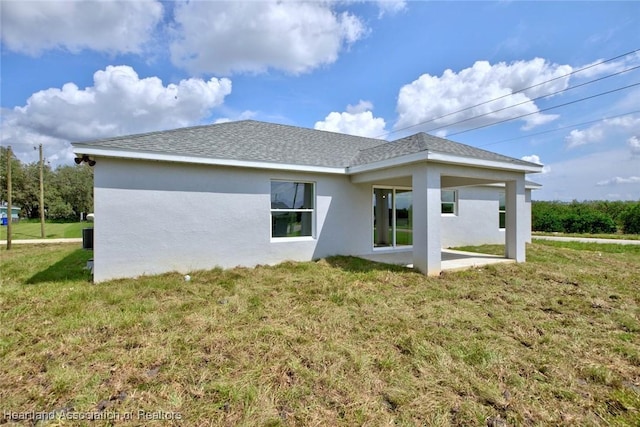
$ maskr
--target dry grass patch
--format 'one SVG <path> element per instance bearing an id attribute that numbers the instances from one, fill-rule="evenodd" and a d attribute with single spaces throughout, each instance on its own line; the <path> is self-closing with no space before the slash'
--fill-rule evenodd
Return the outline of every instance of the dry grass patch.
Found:
<path id="1" fill-rule="evenodd" d="M 89 254 L 74 247 L 23 247 L 1 254 L 0 318 L 4 329 L 0 342 L 0 400 L 4 409 L 16 412 L 66 410 L 103 413 L 135 414 L 132 420 L 115 420 L 110 423 L 139 425 L 138 410 L 181 413 L 183 425 L 503 425 L 638 425 L 640 402 L 640 259 L 633 249 L 616 253 L 534 244 L 529 247 L 529 263 L 498 265 L 428 278 L 412 271 L 347 257 L 337 257 L 310 263 L 286 263 L 276 267 L 193 272 L 189 283 L 174 274 L 91 285 L 80 270 L 62 275 L 59 268 L 80 265 Z M 75 421 L 58 420 L 56 425 L 76 425 Z"/>

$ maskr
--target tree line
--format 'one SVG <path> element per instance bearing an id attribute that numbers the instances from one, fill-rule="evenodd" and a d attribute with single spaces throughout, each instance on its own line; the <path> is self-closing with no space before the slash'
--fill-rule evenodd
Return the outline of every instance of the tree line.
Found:
<path id="1" fill-rule="evenodd" d="M 620 232 L 626 234 L 640 234 L 640 201 L 585 201 L 581 202 L 575 201 L 569 203 L 556 201 L 532 201 L 532 231 L 576 233 L 613 233 Z"/>
<path id="2" fill-rule="evenodd" d="M 67 166 L 59 166 L 53 170 L 46 162 L 43 168 L 44 196 L 44 212 L 47 219 L 57 221 L 75 221 L 80 219 L 80 214 L 93 212 L 93 169 L 86 164 Z M 40 162 L 22 163 L 12 152 L 11 161 L 12 193 L 12 205 L 21 207 L 20 218 L 39 218 L 41 206 L 39 201 L 40 187 Z M 4 204 L 7 200 L 7 163 L 8 149 L 0 146 L 0 200 Z"/>
<path id="3" fill-rule="evenodd" d="M 532 231 L 576 233 L 611 233 L 640 234 L 640 200 L 638 201 L 585 201 L 581 202 L 539 201 L 532 201 Z M 63 166 L 52 169 L 48 164 L 44 164 L 44 203 L 45 217 L 50 220 L 59 221 L 74 221 L 80 218 L 81 213 L 93 212 L 93 168 L 83 163 L 79 165 Z M 40 213 L 39 198 L 39 162 L 23 163 L 12 154 L 11 162 L 12 168 L 12 205 L 21 207 L 21 218 L 39 218 Z M 8 149 L 0 146 L 0 202 L 7 202 L 7 161 Z"/>

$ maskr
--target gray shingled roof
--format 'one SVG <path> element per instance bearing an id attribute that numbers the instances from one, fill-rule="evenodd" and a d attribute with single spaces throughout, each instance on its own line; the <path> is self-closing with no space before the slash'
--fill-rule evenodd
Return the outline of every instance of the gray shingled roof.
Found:
<path id="1" fill-rule="evenodd" d="M 531 163 L 422 133 L 411 136 L 392 142 L 376 139 L 249 120 L 240 121 L 104 139 L 95 141 L 72 143 L 81 154 L 83 148 L 94 148 L 218 159 L 252 161 L 299 165 L 343 168 L 366 164 L 424 151 L 450 154 L 467 157 L 531 166 Z"/>
<path id="2" fill-rule="evenodd" d="M 353 136 L 349 135 L 249 120 L 239 121 L 120 137 L 73 144 L 75 146 L 103 148 L 136 152 L 155 153 L 218 159 L 253 161 L 301 165 L 345 168 L 360 150 L 382 144 L 383 140 Z"/>
<path id="3" fill-rule="evenodd" d="M 366 149 L 361 150 L 356 158 L 352 161 L 351 166 L 367 164 L 424 151 L 454 155 L 485 160 L 504 162 L 521 165 L 531 166 L 532 163 L 517 159 L 474 147 L 424 133 L 419 133 L 414 135 L 400 139 L 390 143 Z"/>

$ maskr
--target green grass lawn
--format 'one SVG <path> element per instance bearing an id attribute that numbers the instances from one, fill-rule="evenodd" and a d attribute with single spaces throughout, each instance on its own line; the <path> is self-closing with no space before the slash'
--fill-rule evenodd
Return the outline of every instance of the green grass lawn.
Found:
<path id="1" fill-rule="evenodd" d="M 553 244 L 528 244 L 528 263 L 495 265 L 429 278 L 410 270 L 346 257 L 268 267 L 193 272 L 188 283 L 179 273 L 92 285 L 83 266 L 92 254 L 73 245 L 20 246 L 0 252 L 0 369 L 2 410 L 16 412 L 67 410 L 120 416 L 119 421 L 94 423 L 60 420 L 53 425 L 143 425 L 138 412 L 180 414 L 182 420 L 174 425 L 268 426 L 447 425 L 515 425 L 637 425 L 640 416 L 640 257 L 633 247 L 601 245 L 597 249 Z M 482 250 L 500 252 L 504 248 L 493 245 Z"/>
<path id="2" fill-rule="evenodd" d="M 632 234 L 612 233 L 608 234 L 574 233 L 547 232 L 532 232 L 532 237 L 534 238 L 537 236 L 547 236 L 570 237 L 600 238 L 607 239 L 637 240 L 640 240 L 640 234 Z"/>
<path id="3" fill-rule="evenodd" d="M 47 222 L 45 225 L 45 238 L 78 238 L 82 237 L 82 229 L 93 227 L 93 223 L 89 222 L 61 223 L 55 223 Z M 20 239 L 41 239 L 41 226 L 39 221 L 25 220 L 21 220 L 20 222 L 12 224 L 12 238 L 17 240 Z M 6 240 L 7 236 L 7 227 L 3 225 L 0 229 L 0 240 Z"/>

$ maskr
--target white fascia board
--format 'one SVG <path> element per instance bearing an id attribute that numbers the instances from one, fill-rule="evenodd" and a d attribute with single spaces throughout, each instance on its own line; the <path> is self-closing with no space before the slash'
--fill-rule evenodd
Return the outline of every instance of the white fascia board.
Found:
<path id="1" fill-rule="evenodd" d="M 276 163 L 227 159 L 208 158 L 167 154 L 143 152 L 134 152 L 83 146 L 79 144 L 74 144 L 73 149 L 74 153 L 81 155 L 86 155 L 100 157 L 158 161 L 209 165 L 235 167 L 292 171 L 303 172 L 333 174 L 337 174 L 342 175 L 347 174 L 345 168 Z"/>
<path id="2" fill-rule="evenodd" d="M 428 160 L 430 161 L 476 167 L 494 169 L 518 171 L 528 173 L 542 172 L 543 166 L 534 164 L 528 165 L 518 164 L 514 164 L 507 162 L 465 157 L 448 154 L 438 153 L 429 153 Z"/>
<path id="3" fill-rule="evenodd" d="M 347 174 L 354 174 L 399 166 L 403 166 L 408 164 L 428 160 L 428 154 L 425 150 L 417 153 L 389 159 L 367 164 L 364 164 L 347 168 Z"/>
<path id="4" fill-rule="evenodd" d="M 525 188 L 528 189 L 536 190 L 542 188 L 542 184 L 529 184 L 525 182 Z M 494 183 L 490 184 L 480 184 L 480 186 L 493 187 L 498 187 L 503 188 L 505 187 L 505 183 Z"/>
<path id="5" fill-rule="evenodd" d="M 542 165 L 539 166 L 534 164 L 529 165 L 515 164 L 507 162 L 496 161 L 480 159 L 426 151 L 422 151 L 417 153 L 389 159 L 373 163 L 360 165 L 347 168 L 347 174 L 354 174 L 405 165 L 423 161 L 427 161 L 485 168 L 516 171 L 528 173 L 542 172 Z"/>

